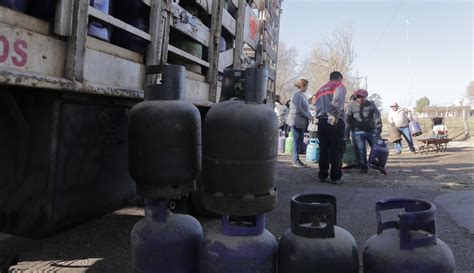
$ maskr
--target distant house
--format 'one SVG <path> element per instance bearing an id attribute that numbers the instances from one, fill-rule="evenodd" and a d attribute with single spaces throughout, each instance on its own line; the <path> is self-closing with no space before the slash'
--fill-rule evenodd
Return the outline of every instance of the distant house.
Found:
<path id="1" fill-rule="evenodd" d="M 424 108 L 424 113 L 420 113 L 419 116 L 422 117 L 461 117 L 462 115 L 462 111 L 463 109 L 467 109 L 469 114 L 467 115 L 470 116 L 474 116 L 474 110 L 470 105 L 465 106 L 429 106 Z"/>

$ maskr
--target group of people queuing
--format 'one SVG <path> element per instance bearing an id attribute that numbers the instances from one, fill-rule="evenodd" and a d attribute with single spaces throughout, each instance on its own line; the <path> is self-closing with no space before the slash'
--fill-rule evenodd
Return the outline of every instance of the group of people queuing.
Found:
<path id="1" fill-rule="evenodd" d="M 345 104 L 347 91 L 342 81 L 344 77 L 339 71 L 333 71 L 329 77 L 329 81 L 313 94 L 309 100 L 305 94 L 308 89 L 308 79 L 299 79 L 295 85 L 297 89 L 292 96 L 288 106 L 281 103 L 277 95 L 275 110 L 278 116 L 280 124 L 280 129 L 286 131 L 291 130 L 293 135 L 294 143 L 292 158 L 292 164 L 297 167 L 305 167 L 299 158 L 300 147 L 303 143 L 304 133 L 309 130 L 310 137 L 319 137 L 319 171 L 318 176 L 321 183 L 329 180 L 335 184 L 341 183 L 342 173 L 342 160 L 347 141 L 350 139 L 354 145 L 360 172 L 368 173 L 367 150 L 366 143 L 371 147 L 380 137 L 382 130 L 382 122 L 381 115 L 374 102 L 367 99 L 368 95 L 367 90 L 359 89 L 352 94 L 349 104 Z M 389 118 L 390 126 L 394 126 L 406 139 L 411 151 L 415 151 L 410 133 L 408 129 L 408 123 L 410 119 L 410 112 L 394 103 L 391 107 Z M 395 143 L 397 153 L 402 150 L 401 140 Z M 385 170 L 381 170 L 385 175 Z"/>

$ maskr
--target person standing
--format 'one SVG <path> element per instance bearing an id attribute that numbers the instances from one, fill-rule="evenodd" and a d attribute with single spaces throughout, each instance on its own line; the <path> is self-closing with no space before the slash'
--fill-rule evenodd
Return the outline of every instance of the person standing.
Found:
<path id="1" fill-rule="evenodd" d="M 309 111 L 312 118 L 312 120 L 310 121 L 307 129 L 309 133 L 309 137 L 313 139 L 318 137 L 317 136 L 318 127 L 317 123 L 316 112 L 317 111 L 315 103 L 316 103 L 316 97 L 314 96 L 313 95 L 309 101 Z"/>
<path id="2" fill-rule="evenodd" d="M 300 148 L 303 144 L 304 132 L 308 125 L 308 121 L 312 120 L 309 110 L 309 104 L 304 94 L 308 87 L 308 81 L 305 79 L 301 79 L 294 85 L 299 89 L 293 93 L 291 100 L 289 114 L 287 120 L 287 124 L 291 129 L 293 133 L 293 137 L 294 141 L 293 148 L 292 164 L 297 167 L 301 167 L 306 166 L 299 160 L 299 152 Z"/>
<path id="3" fill-rule="evenodd" d="M 356 146 L 356 153 L 361 174 L 362 173 L 368 173 L 367 156 L 367 149 L 366 144 L 367 142 L 371 148 L 378 137 L 380 137 L 382 129 L 382 122 L 380 113 L 375 104 L 367 99 L 368 93 L 365 89 L 360 89 L 354 92 L 355 100 L 350 103 L 347 109 L 346 118 L 347 123 L 346 126 L 346 138 L 348 138 L 347 132 L 351 131 L 354 145 Z"/>
<path id="4" fill-rule="evenodd" d="M 278 96 L 277 94 L 275 97 L 275 107 L 274 112 L 275 110 L 278 119 L 280 132 L 281 131 L 284 132 L 288 131 L 286 130 L 287 124 L 286 126 L 286 121 L 288 114 L 289 109 L 288 108 L 285 104 L 281 103 L 279 94 Z"/>
<path id="5" fill-rule="evenodd" d="M 390 105 L 391 110 L 389 112 L 388 119 L 389 125 L 397 128 L 404 137 L 409 146 L 411 152 L 413 153 L 416 151 L 414 146 L 413 141 L 411 134 L 409 130 L 409 123 L 413 118 L 411 113 L 408 109 L 399 107 L 398 103 L 396 102 Z M 402 145 L 401 140 L 394 143 L 395 145 L 396 153 L 400 154 L 402 151 Z"/>
<path id="6" fill-rule="evenodd" d="M 335 71 L 330 74 L 330 78 L 329 82 L 322 86 L 315 94 L 317 111 L 316 115 L 318 119 L 318 133 L 320 150 L 319 161 L 319 172 L 318 176 L 321 182 L 325 182 L 328 176 L 334 184 L 340 183 L 342 176 L 342 159 L 344 148 L 344 132 L 345 128 L 344 117 L 344 104 L 346 93 L 346 89 L 342 81 L 343 77 L 340 72 Z"/>

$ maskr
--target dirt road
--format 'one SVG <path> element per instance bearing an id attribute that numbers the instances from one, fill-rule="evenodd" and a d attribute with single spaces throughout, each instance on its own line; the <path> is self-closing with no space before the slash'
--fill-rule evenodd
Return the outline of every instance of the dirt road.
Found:
<path id="1" fill-rule="evenodd" d="M 279 158 L 278 184 L 279 190 L 278 205 L 267 217 L 267 228 L 278 238 L 289 225 L 289 199 L 295 194 L 305 192 L 316 192 L 334 194 L 338 199 L 338 224 L 352 233 L 358 242 L 360 251 L 366 239 L 376 232 L 374 205 L 380 199 L 396 197 L 415 197 L 434 201 L 437 207 L 438 236 L 451 247 L 455 255 L 458 273 L 474 272 L 474 229 L 470 230 L 469 221 L 474 222 L 474 214 L 462 207 L 457 208 L 460 214 L 456 215 L 442 204 L 436 202 L 448 194 L 454 201 L 459 193 L 474 199 L 474 141 L 468 142 L 450 142 L 447 153 L 437 153 L 426 155 L 404 153 L 400 155 L 390 155 L 387 177 L 372 169 L 368 174 L 361 174 L 354 170 L 344 170 L 344 185 L 337 185 L 317 182 L 317 164 L 309 164 L 307 168 L 294 168 L 291 164 L 288 156 L 282 154 Z M 126 272 L 129 254 L 128 250 L 129 234 L 132 227 L 143 215 L 143 209 L 139 207 L 127 207 L 95 220 L 65 231 L 52 237 L 41 240 L 30 241 L 28 250 L 21 254 L 18 264 L 12 268 L 12 272 Z M 218 224 L 218 219 L 199 217 L 205 229 Z M 461 220 L 468 220 L 466 225 Z"/>

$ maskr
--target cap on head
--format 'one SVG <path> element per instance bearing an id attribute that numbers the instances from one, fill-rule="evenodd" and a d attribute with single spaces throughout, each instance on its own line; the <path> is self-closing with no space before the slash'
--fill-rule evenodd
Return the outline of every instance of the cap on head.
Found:
<path id="1" fill-rule="evenodd" d="M 391 104 L 390 107 L 399 107 L 398 103 L 396 102 L 395 102 Z"/>
<path id="2" fill-rule="evenodd" d="M 367 97 L 368 95 L 368 94 L 367 90 L 363 89 L 359 89 L 355 91 L 354 94 L 355 97 Z"/>

